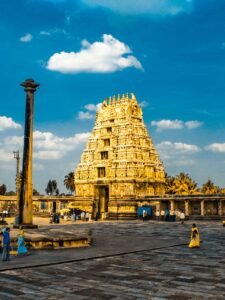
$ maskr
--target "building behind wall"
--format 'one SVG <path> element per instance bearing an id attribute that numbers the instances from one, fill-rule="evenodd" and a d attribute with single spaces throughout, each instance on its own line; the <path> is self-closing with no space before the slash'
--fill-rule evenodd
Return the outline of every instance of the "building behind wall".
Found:
<path id="1" fill-rule="evenodd" d="M 131 218 L 136 216 L 138 199 L 145 197 L 157 195 L 164 196 L 165 174 L 164 169 L 145 126 L 142 114 L 142 110 L 135 97 L 134 94 L 128 95 L 113 97 L 103 101 L 101 109 L 97 112 L 96 117 L 95 125 L 90 135 L 85 149 L 82 154 L 80 162 L 75 171 L 75 177 L 76 195 L 75 206 L 93 213 L 94 217 L 97 214 L 102 217 L 106 212 L 110 218 L 117 217 Z"/>

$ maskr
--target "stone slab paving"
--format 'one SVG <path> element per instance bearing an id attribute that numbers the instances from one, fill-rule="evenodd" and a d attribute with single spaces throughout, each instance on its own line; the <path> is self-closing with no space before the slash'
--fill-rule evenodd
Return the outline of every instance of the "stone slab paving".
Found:
<path id="1" fill-rule="evenodd" d="M 14 258 L 8 263 L 0 263 L 0 299 L 94 299 L 98 300 L 105 299 L 119 300 L 134 299 L 151 299 L 155 300 L 172 299 L 178 300 L 195 299 L 225 299 L 225 230 L 220 223 L 212 223 L 202 222 L 198 225 L 201 236 L 202 244 L 200 249 L 190 249 L 184 244 L 189 242 L 191 223 L 187 223 L 183 226 L 177 223 L 171 223 L 141 222 L 136 221 L 132 222 L 111 222 L 86 224 L 66 225 L 65 230 L 69 230 L 69 226 L 78 226 L 82 228 L 91 228 L 94 239 L 94 245 L 89 248 L 82 249 L 33 252 L 30 257 Z M 45 266 L 38 266 L 37 261 L 40 265 L 44 262 L 62 263 Z M 26 267 L 22 269 L 14 269 L 21 266 Z M 132 253 L 133 249 L 140 252 Z M 125 252 L 131 252 L 128 254 L 121 254 Z M 70 259 L 74 261 L 65 263 Z M 142 249 L 147 251 L 138 251 Z"/>

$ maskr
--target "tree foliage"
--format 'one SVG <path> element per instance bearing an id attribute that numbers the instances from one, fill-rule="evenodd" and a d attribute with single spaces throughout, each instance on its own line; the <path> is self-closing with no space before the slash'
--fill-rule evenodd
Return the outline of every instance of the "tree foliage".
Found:
<path id="1" fill-rule="evenodd" d="M 40 194 L 34 187 L 33 190 L 33 196 L 39 196 Z"/>
<path id="2" fill-rule="evenodd" d="M 201 192 L 204 194 L 216 194 L 220 193 L 221 189 L 213 183 L 211 179 L 210 178 L 202 185 L 201 190 Z"/>
<path id="3" fill-rule="evenodd" d="M 49 181 L 45 190 L 47 195 L 56 196 L 54 195 L 59 195 L 59 189 L 58 189 L 56 180 L 49 180 Z"/>
<path id="4" fill-rule="evenodd" d="M 13 191 L 9 191 L 4 194 L 7 196 L 15 196 L 17 194 Z"/>
<path id="5" fill-rule="evenodd" d="M 190 194 L 198 194 L 199 192 L 197 188 L 197 184 L 189 175 L 189 174 L 184 173 L 180 173 L 174 177 L 166 175 L 166 193 L 169 194 L 187 195 Z"/>
<path id="6" fill-rule="evenodd" d="M 7 188 L 5 184 L 1 184 L 3 185 L 0 185 L 0 195 L 5 195 L 7 191 Z"/>
<path id="7" fill-rule="evenodd" d="M 65 176 L 64 181 L 64 185 L 67 187 L 65 188 L 71 192 L 71 194 L 75 191 L 74 176 L 74 172 L 69 172 L 71 173 L 67 173 L 69 174 Z"/>

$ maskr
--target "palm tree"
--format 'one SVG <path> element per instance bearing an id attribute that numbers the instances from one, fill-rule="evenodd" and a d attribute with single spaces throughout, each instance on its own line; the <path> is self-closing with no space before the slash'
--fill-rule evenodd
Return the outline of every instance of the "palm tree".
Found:
<path id="1" fill-rule="evenodd" d="M 175 180 L 175 177 L 171 176 L 168 176 L 167 172 L 165 175 L 166 187 L 165 186 L 166 190 L 166 194 L 175 194 L 174 186 L 175 182 L 174 184 Z"/>
<path id="2" fill-rule="evenodd" d="M 67 173 L 69 174 L 65 176 L 64 180 L 64 184 L 66 187 L 66 189 L 70 191 L 72 196 L 72 192 L 76 191 L 75 190 L 74 177 L 74 172 L 69 172 L 71 173 Z"/>
<path id="3" fill-rule="evenodd" d="M 219 186 L 216 186 L 209 177 L 208 180 L 202 185 L 201 192 L 204 194 L 217 194 L 221 191 L 220 190 Z"/>
<path id="4" fill-rule="evenodd" d="M 168 176 L 166 178 L 166 183 L 167 193 L 170 194 L 188 195 L 189 194 L 198 194 L 199 192 L 197 188 L 197 183 L 193 180 L 190 178 L 189 174 L 186 174 L 181 172 L 180 174 L 176 175 L 176 177 L 172 177 Z"/>
<path id="5" fill-rule="evenodd" d="M 49 181 L 45 190 L 47 192 L 45 193 L 52 196 L 53 195 L 59 195 L 59 189 L 57 188 L 57 184 L 56 180 L 49 180 Z"/>

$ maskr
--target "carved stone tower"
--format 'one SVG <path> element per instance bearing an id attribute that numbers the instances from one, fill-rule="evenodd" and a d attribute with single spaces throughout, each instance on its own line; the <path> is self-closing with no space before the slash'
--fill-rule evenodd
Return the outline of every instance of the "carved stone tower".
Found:
<path id="1" fill-rule="evenodd" d="M 76 169 L 75 174 L 76 200 L 76 206 L 91 212 L 95 215 L 97 212 L 101 217 L 106 211 L 109 217 L 113 217 L 117 216 L 128 218 L 136 215 L 137 206 L 138 200 L 145 198 L 147 196 L 164 194 L 165 176 L 164 169 L 145 126 L 142 115 L 142 110 L 133 94 L 127 95 L 115 97 L 104 100 L 102 104 L 102 108 L 97 112 L 95 124 L 82 155 L 81 160 Z"/>

